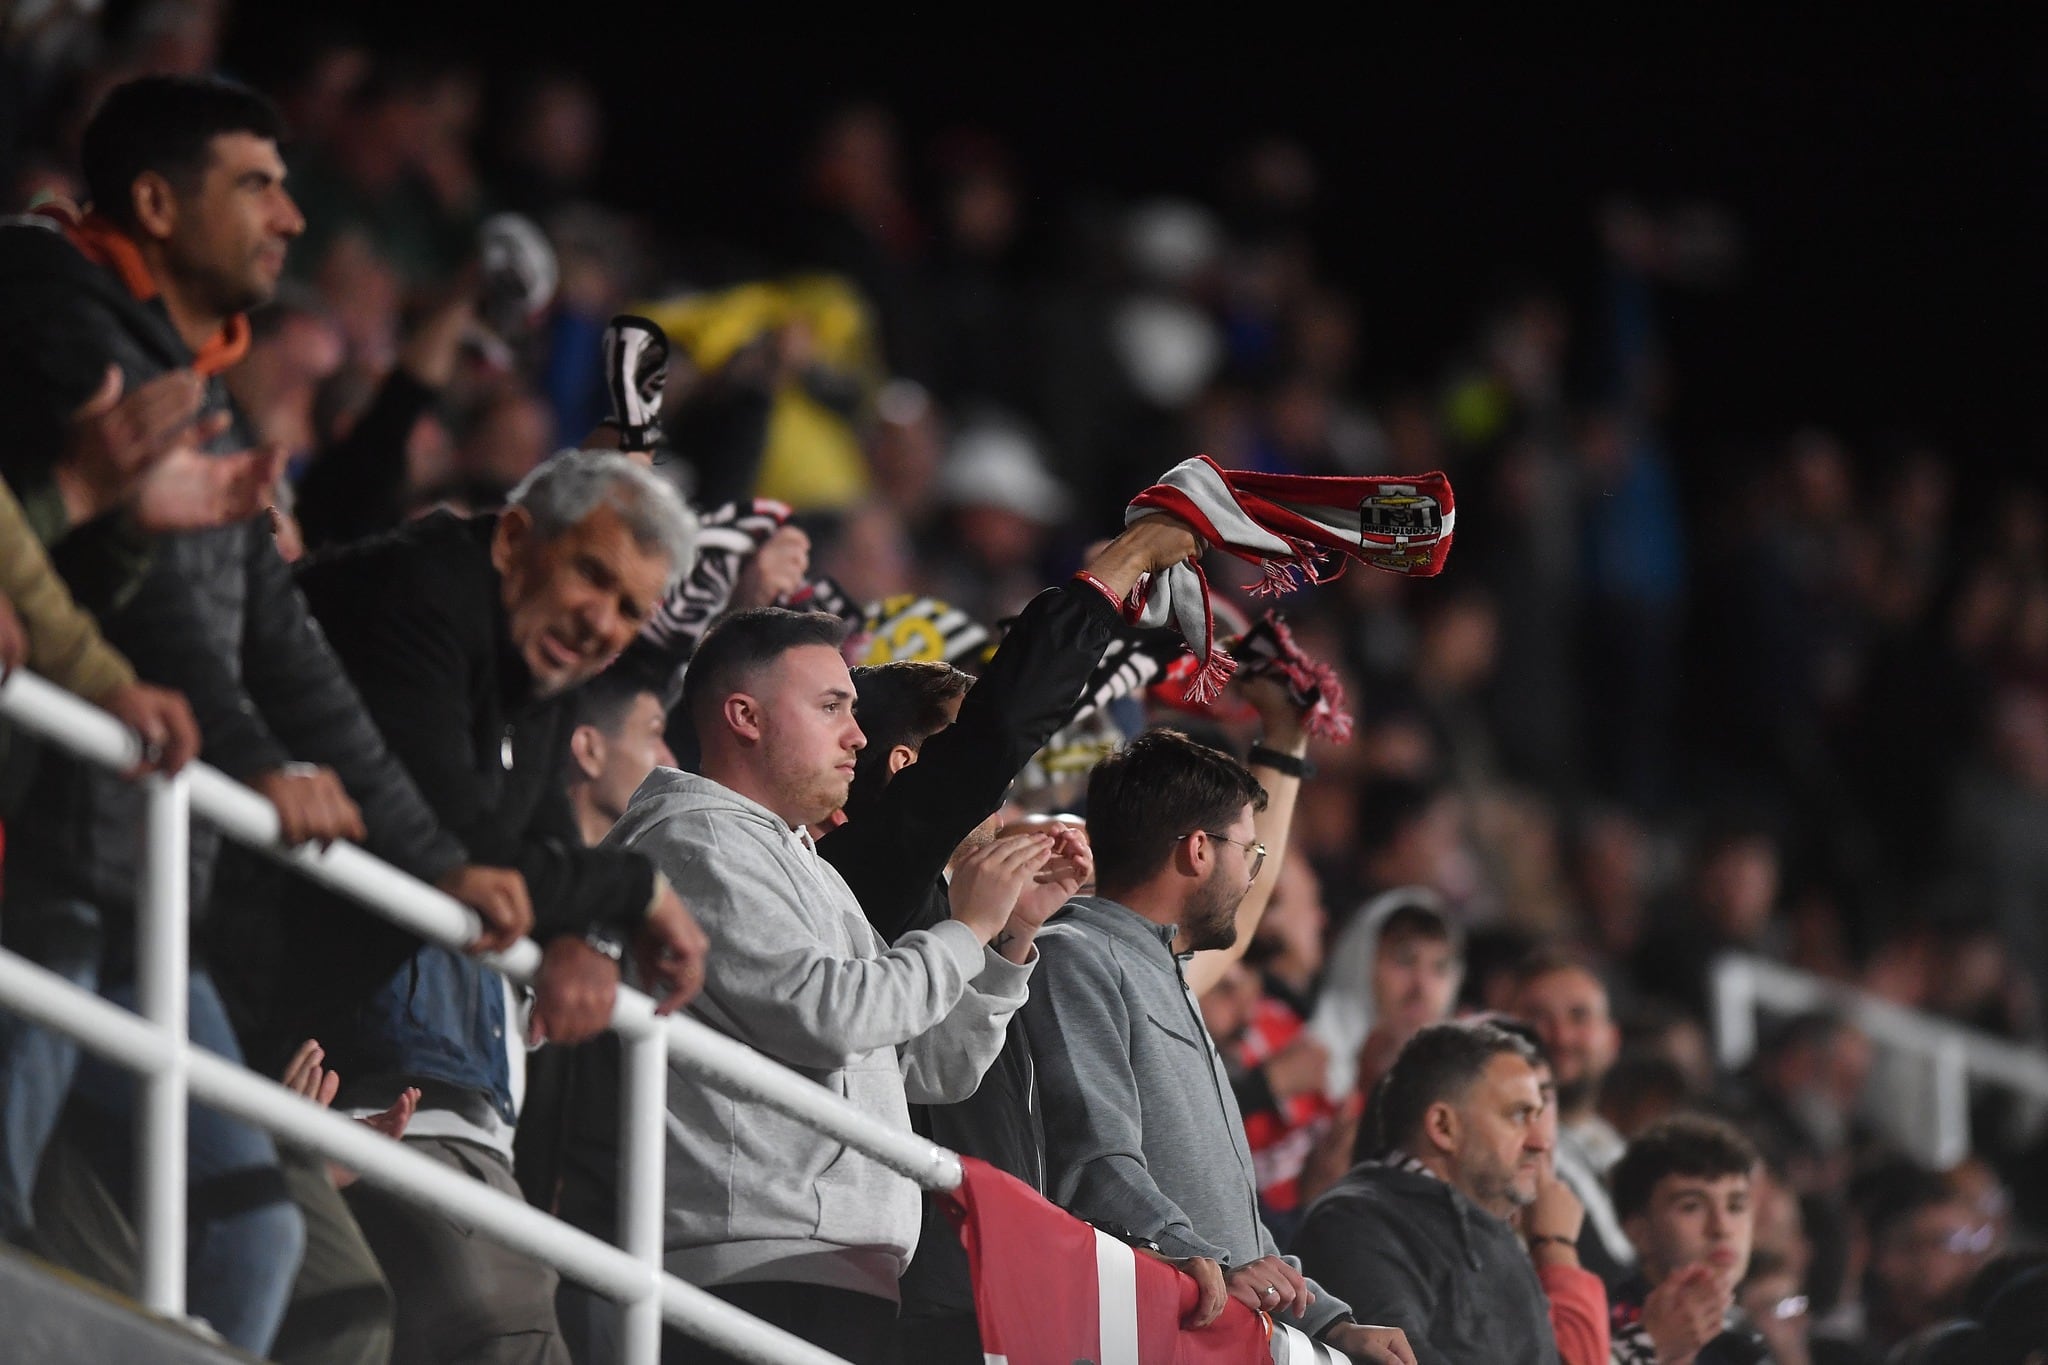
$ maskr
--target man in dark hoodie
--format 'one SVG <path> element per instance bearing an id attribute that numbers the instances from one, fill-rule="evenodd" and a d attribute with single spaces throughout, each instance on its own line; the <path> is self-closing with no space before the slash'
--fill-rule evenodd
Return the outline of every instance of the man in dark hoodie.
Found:
<path id="1" fill-rule="evenodd" d="M 1310 1208 L 1294 1245 L 1303 1265 L 1364 1317 L 1404 1329 L 1419 1365 L 1556 1365 L 1559 1359 L 1544 1293 L 1531 1256 L 1572 1254 L 1569 1238 L 1533 1225 L 1518 1236 L 1509 1219 L 1535 1202 L 1545 1152 L 1544 1107 L 1533 1051 L 1522 1039 L 1487 1023 L 1450 1022 L 1425 1027 L 1408 1043 L 1387 1074 L 1378 1103 L 1382 1130 L 1394 1145 L 1376 1159 L 1361 1163 Z"/>

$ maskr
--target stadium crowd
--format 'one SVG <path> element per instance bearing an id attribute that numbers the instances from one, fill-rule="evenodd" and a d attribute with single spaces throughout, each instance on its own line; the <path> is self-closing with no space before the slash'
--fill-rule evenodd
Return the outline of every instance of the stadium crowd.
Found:
<path id="1" fill-rule="evenodd" d="M 872 1116 L 981 1159 L 1195 1281 L 1194 1325 L 1236 1301 L 1364 1361 L 1650 1365 L 2048 1362 L 2039 1125 L 2007 1096 L 1975 1096 L 1972 1155 L 1947 1171 L 1916 1165 L 1891 1125 L 1900 1079 L 1849 1019 L 1825 1012 L 1772 1020 L 1740 1073 L 1717 1068 L 1707 1013 L 1716 955 L 1751 952 L 2007 1039 L 2036 1041 L 2048 958 L 2048 501 L 2015 487 L 1962 537 L 1950 462 L 1930 443 L 1863 452 L 1807 429 L 1732 461 L 1699 507 L 1668 438 L 1660 300 L 1741 268 L 1724 220 L 1616 202 L 1597 217 L 1604 285 L 1590 303 L 1534 287 L 1505 293 L 1433 383 L 1375 386 L 1358 309 L 1314 247 L 1318 166 L 1282 140 L 1238 152 L 1216 201 L 1080 206 L 1057 222 L 994 136 L 959 132 L 912 156 L 885 110 L 855 105 L 820 121 L 785 241 L 717 250 L 601 198 L 605 103 L 566 68 L 491 89 L 478 69 L 315 33 L 277 70 L 215 75 L 218 4 L 152 0 L 105 24 L 63 3 L 15 6 L 0 59 L 0 255 L 0 665 L 38 671 L 134 727 L 157 769 L 202 757 L 272 802 L 288 842 L 351 840 L 476 909 L 484 931 L 469 955 L 433 947 L 196 830 L 191 1036 L 473 1178 L 614 1237 L 618 1049 L 603 1032 L 622 979 L 814 1079 Z M 234 1347 L 283 1362 L 603 1362 L 617 1358 L 611 1306 L 550 1270 L 222 1115 L 194 1107 L 189 1151 L 191 1309 Z M 673 1071 L 663 1234 L 668 1269 L 855 1362 L 982 1360 L 969 1264 L 945 1212 L 882 1163 Z M 0 1011 L 0 1232 L 43 1258 L 132 1290 L 132 1079 Z M 7 950 L 133 1005 L 136 784 L 0 732 Z M 1216 549 L 1239 475 L 1311 476 L 1412 501 L 1435 470 L 1460 490 L 1446 571 L 1368 560 L 1266 606 L 1258 564 Z M 1207 569 L 1218 649 L 1187 610 L 1137 620 L 1192 559 Z M 1211 502 L 1127 504 L 1201 453 L 1220 467 Z M 530 991 L 475 960 L 529 933 L 544 951 Z M 724 1359 L 671 1332 L 665 1361 Z"/>

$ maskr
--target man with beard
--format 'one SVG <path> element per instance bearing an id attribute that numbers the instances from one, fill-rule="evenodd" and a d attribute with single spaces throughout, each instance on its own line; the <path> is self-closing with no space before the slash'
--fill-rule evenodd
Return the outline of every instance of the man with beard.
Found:
<path id="1" fill-rule="evenodd" d="M 1256 1179 L 1241 1117 L 1225 1070 L 1183 976 L 1183 955 L 1234 944 L 1237 908 L 1266 858 L 1252 821 L 1267 795 L 1241 764 L 1174 731 L 1161 729 L 1141 736 L 1093 770 L 1088 787 L 1088 831 L 1096 862 L 1097 894 L 1072 900 L 1036 938 L 1045 967 L 1023 1013 L 1042 1089 L 1049 1196 L 1080 1218 L 1178 1262 L 1205 1287 L 1196 1320 L 1213 1320 L 1227 1295 L 1364 1360 L 1414 1362 L 1401 1332 L 1359 1324 L 1345 1304 L 1302 1275 L 1298 1262 L 1282 1256 L 1256 1210 Z"/>
<path id="2" fill-rule="evenodd" d="M 1586 1218 L 1578 1249 L 1582 1263 L 1612 1288 L 1634 1268 L 1635 1252 L 1622 1230 L 1603 1181 L 1625 1147 L 1620 1134 L 1597 1111 L 1602 1083 L 1619 1053 L 1619 1032 L 1611 1018 L 1607 989 L 1588 964 L 1564 948 L 1547 948 L 1530 955 L 1517 970 L 1511 1011 L 1534 1026 L 1554 1070 L 1559 1128 L 1554 1159 L 1557 1173 L 1585 1207 Z"/>
<path id="3" fill-rule="evenodd" d="M 1535 1212 L 1545 1153 L 1544 1103 L 1534 1049 L 1513 1033 L 1484 1022 L 1450 1022 L 1426 1026 L 1405 1046 L 1382 1083 L 1377 1116 L 1391 1146 L 1379 1158 L 1361 1163 L 1310 1208 L 1295 1244 L 1303 1262 L 1366 1314 L 1405 1330 L 1422 1365 L 1557 1365 L 1559 1358 L 1544 1289 L 1531 1260 L 1570 1238 L 1533 1220 L 1519 1236 L 1510 1222 L 1520 1210 Z"/>

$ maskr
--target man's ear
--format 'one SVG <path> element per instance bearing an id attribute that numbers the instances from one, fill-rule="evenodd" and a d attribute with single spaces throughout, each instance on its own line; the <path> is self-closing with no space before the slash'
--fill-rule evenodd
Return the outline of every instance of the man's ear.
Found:
<path id="1" fill-rule="evenodd" d="M 1456 1153 L 1461 1125 L 1456 1107 L 1447 1101 L 1437 1101 L 1426 1110 L 1421 1127 L 1424 1139 L 1428 1146 L 1447 1156 Z"/>
<path id="2" fill-rule="evenodd" d="M 570 751 L 573 763 L 583 779 L 593 781 L 601 774 L 604 765 L 606 744 L 603 734 L 595 725 L 579 725 L 573 730 L 570 739 Z"/>
<path id="3" fill-rule="evenodd" d="M 160 241 L 169 237 L 175 229 L 178 216 L 178 196 L 168 180 L 158 171 L 142 171 L 131 184 L 129 208 L 141 235 L 146 238 Z"/>
<path id="4" fill-rule="evenodd" d="M 521 559 L 532 539 L 533 523 L 531 515 L 524 506 L 509 506 L 501 513 L 492 537 L 491 558 L 493 568 L 502 576 L 508 576 L 513 565 Z"/>
<path id="5" fill-rule="evenodd" d="M 745 693 L 735 693 L 728 696 L 721 706 L 720 715 L 728 729 L 740 738 L 757 743 L 762 737 L 764 728 L 762 707 L 757 698 Z"/>
<path id="6" fill-rule="evenodd" d="M 1646 1239 L 1651 1231 L 1647 1214 L 1638 1212 L 1621 1221 L 1621 1227 L 1629 1243 L 1637 1249 L 1639 1256 L 1648 1245 Z"/>
<path id="7" fill-rule="evenodd" d="M 913 764 L 918 760 L 918 752 L 903 744 L 893 745 L 887 757 L 887 766 L 889 774 L 893 776 L 904 768 Z"/>

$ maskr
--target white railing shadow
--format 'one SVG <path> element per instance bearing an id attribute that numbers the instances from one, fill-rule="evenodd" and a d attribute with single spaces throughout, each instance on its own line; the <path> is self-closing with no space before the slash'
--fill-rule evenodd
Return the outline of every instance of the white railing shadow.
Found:
<path id="1" fill-rule="evenodd" d="M 1972 1083 L 1995 1085 L 2020 1095 L 2038 1112 L 2048 1104 L 2048 1057 L 2041 1049 L 2012 1042 L 1764 958 L 1731 952 L 1716 959 L 1711 975 L 1717 1061 L 1725 1070 L 1740 1070 L 1756 1052 L 1758 1011 L 1787 1015 L 1829 1010 L 1862 1030 L 1892 1064 L 1883 1076 L 1896 1101 L 1879 1107 L 1869 1114 L 1889 1138 L 1917 1160 L 1935 1169 L 1950 1169 L 1971 1152 L 1970 1090 Z"/>
<path id="2" fill-rule="evenodd" d="M 622 985 L 611 1021 L 623 1045 L 618 1248 L 477 1181 L 450 1180 L 444 1168 L 280 1085 L 187 1043 L 186 1018 L 189 920 L 187 862 L 190 818 L 204 818 L 230 839 L 272 857 L 428 941 L 459 951 L 477 936 L 481 923 L 468 907 L 352 845 L 283 848 L 275 811 L 262 796 L 196 761 L 173 778 L 145 777 L 145 849 L 137 905 L 138 1014 L 125 1011 L 12 953 L 0 951 L 0 1005 L 143 1077 L 137 1136 L 137 1209 L 143 1304 L 160 1314 L 183 1316 L 185 1279 L 185 1122 L 187 1095 L 358 1171 L 362 1179 L 461 1221 L 620 1304 L 624 1365 L 655 1365 L 663 1322 L 736 1355 L 768 1365 L 826 1365 L 837 1358 L 662 1271 L 665 1097 L 669 1062 L 727 1093 L 773 1108 L 895 1169 L 927 1190 L 950 1191 L 961 1183 L 960 1158 L 933 1143 L 869 1118 L 826 1089 L 689 1017 L 656 1017 L 649 997 Z M 141 756 L 137 738 L 109 715 L 34 675 L 18 669 L 0 685 L 0 716 L 91 763 L 121 773 Z M 540 964 L 540 948 L 528 940 L 481 960 L 518 982 L 527 981 Z"/>

